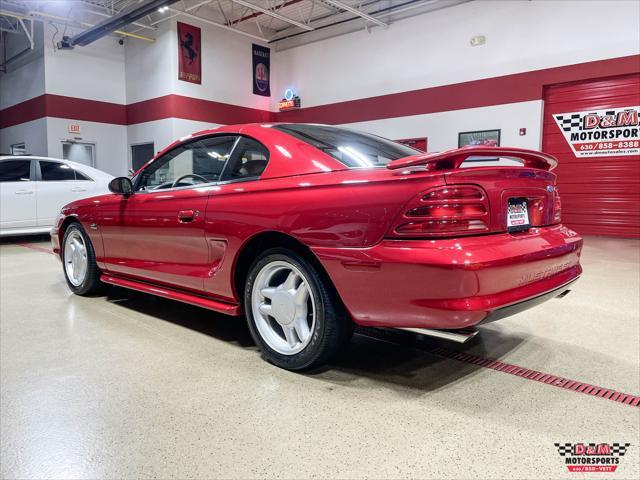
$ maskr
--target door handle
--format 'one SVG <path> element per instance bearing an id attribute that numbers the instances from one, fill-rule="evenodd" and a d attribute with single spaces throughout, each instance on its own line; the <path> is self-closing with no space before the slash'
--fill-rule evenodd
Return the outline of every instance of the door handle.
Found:
<path id="1" fill-rule="evenodd" d="M 199 212 L 192 210 L 182 210 L 178 212 L 178 218 L 179 222 L 183 223 L 187 223 L 193 221 L 195 217 L 199 214 Z"/>
<path id="2" fill-rule="evenodd" d="M 79 187 L 75 187 L 70 190 L 73 192 L 85 192 L 86 190 L 86 188 Z"/>
<path id="3" fill-rule="evenodd" d="M 34 193 L 34 191 L 33 190 L 21 189 L 22 190 L 18 190 L 14 193 L 17 195 L 30 195 Z"/>

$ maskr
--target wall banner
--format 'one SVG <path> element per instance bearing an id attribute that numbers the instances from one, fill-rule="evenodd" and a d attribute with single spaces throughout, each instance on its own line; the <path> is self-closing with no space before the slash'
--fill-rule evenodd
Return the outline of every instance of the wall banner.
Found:
<path id="1" fill-rule="evenodd" d="M 192 83 L 201 84 L 201 28 L 179 22 L 177 23 L 179 64 L 178 66 L 179 80 L 187 81 Z"/>
<path id="2" fill-rule="evenodd" d="M 601 110 L 553 114 L 554 119 L 577 158 L 587 157 L 622 156 L 638 155 L 640 151 L 640 128 L 639 124 L 640 106 L 611 108 Z"/>
<path id="3" fill-rule="evenodd" d="M 266 96 L 270 96 L 270 48 L 254 44 L 252 46 L 253 72 L 253 93 L 257 95 Z"/>

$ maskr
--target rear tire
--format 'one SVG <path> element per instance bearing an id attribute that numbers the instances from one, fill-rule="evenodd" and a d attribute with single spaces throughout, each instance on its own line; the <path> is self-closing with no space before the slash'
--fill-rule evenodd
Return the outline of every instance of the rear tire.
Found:
<path id="1" fill-rule="evenodd" d="M 72 223 L 66 229 L 63 239 L 61 256 L 65 278 L 68 285 L 72 292 L 78 295 L 83 296 L 94 294 L 105 290 L 106 285 L 100 281 L 101 272 L 96 263 L 95 254 L 91 241 L 81 224 L 77 223 Z"/>
<path id="2" fill-rule="evenodd" d="M 353 332 L 353 324 L 347 315 L 331 284 L 323 276 L 313 264 L 297 253 L 283 248 L 275 248 L 263 252 L 256 260 L 250 269 L 245 286 L 244 301 L 248 324 L 252 337 L 268 361 L 279 367 L 294 371 L 307 369 L 326 363 L 348 342 Z"/>

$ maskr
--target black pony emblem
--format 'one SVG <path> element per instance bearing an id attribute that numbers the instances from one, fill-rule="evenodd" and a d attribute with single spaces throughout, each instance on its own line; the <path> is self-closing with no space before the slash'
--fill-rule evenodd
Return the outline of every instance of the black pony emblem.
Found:
<path id="1" fill-rule="evenodd" d="M 185 50 L 186 52 L 185 56 L 189 58 L 189 64 L 192 64 L 195 59 L 196 59 L 198 55 L 197 51 L 193 47 L 193 37 L 191 33 L 186 33 L 184 37 L 180 44 L 181 48 Z"/>

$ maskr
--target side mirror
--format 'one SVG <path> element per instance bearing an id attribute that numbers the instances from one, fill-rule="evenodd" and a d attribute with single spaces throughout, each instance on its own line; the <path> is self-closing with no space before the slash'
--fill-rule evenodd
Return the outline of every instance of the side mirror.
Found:
<path id="1" fill-rule="evenodd" d="M 133 186 L 131 180 L 127 177 L 116 177 L 109 182 L 108 187 L 111 192 L 117 194 L 125 195 L 129 195 L 133 194 Z"/>

